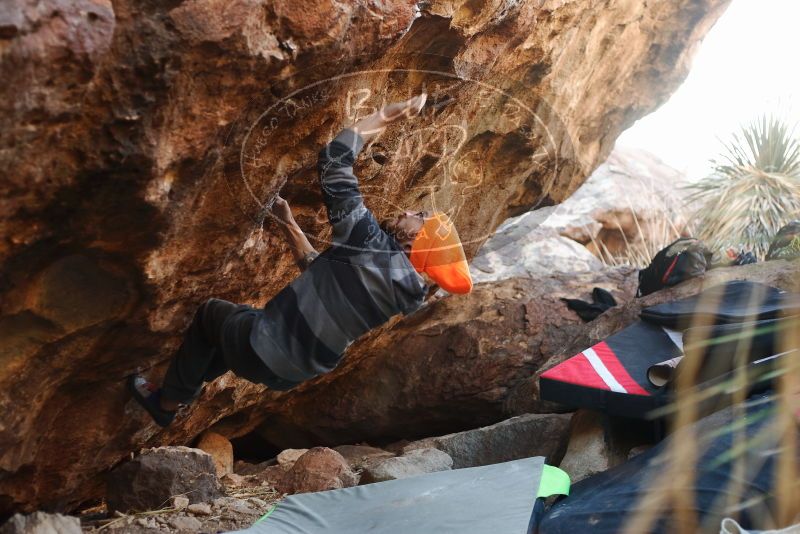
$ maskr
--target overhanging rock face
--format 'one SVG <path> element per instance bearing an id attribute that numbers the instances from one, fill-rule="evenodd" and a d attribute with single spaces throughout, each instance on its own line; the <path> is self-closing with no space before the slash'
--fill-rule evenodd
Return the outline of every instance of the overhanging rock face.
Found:
<path id="1" fill-rule="evenodd" d="M 158 435 L 135 417 L 123 388 L 123 378 L 137 367 L 163 370 L 197 304 L 211 296 L 261 305 L 297 273 L 272 222 L 260 229 L 266 207 L 279 189 L 297 210 L 299 222 L 322 247 L 328 235 L 313 174 L 316 152 L 343 126 L 386 100 L 402 99 L 426 87 L 433 103 L 419 120 L 395 125 L 365 150 L 357 165 L 369 206 L 381 216 L 400 205 L 450 210 L 471 255 L 503 218 L 535 204 L 562 201 L 604 159 L 621 131 L 663 102 L 685 77 L 693 51 L 730 0 L 579 1 L 575 0 L 384 2 L 217 0 L 158 1 L 14 0 L 0 11 L 0 166 L 0 229 L 0 512 L 40 508 L 65 509 L 98 494 L 104 472 L 132 450 L 169 441 L 185 442 L 222 417 L 235 428 L 235 414 L 264 397 L 261 389 L 222 378 L 173 433 Z"/>

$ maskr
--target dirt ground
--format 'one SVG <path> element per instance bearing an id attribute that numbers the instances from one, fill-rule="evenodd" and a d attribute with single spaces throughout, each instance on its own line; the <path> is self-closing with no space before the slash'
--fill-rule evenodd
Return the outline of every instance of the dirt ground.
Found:
<path id="1" fill-rule="evenodd" d="M 119 534 L 169 533 L 174 534 L 218 533 L 238 530 L 250 527 L 257 520 L 272 509 L 282 496 L 269 486 L 246 488 L 226 488 L 226 496 L 201 505 L 192 505 L 180 510 L 172 506 L 158 510 L 126 514 L 116 513 L 109 516 L 104 504 L 99 505 L 85 510 L 79 515 L 83 531 L 87 533 L 112 532 Z"/>

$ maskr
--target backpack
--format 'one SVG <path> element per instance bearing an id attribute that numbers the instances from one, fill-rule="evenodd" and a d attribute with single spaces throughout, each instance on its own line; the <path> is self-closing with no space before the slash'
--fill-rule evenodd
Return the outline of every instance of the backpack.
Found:
<path id="1" fill-rule="evenodd" d="M 666 287 L 675 285 L 688 279 L 702 275 L 710 265 L 713 253 L 700 241 L 694 238 L 680 238 L 675 241 L 657 253 L 647 268 L 640 270 L 637 297 L 642 297 Z"/>
<path id="2" fill-rule="evenodd" d="M 766 256 L 766 260 L 784 259 L 791 259 L 800 257 L 800 221 L 792 221 L 780 229 L 772 241 Z"/>

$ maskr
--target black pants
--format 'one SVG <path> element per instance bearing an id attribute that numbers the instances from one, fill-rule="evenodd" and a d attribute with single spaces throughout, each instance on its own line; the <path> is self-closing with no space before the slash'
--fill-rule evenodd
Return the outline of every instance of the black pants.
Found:
<path id="1" fill-rule="evenodd" d="M 166 399 L 182 403 L 188 403 L 198 396 L 204 382 L 212 381 L 229 370 L 233 371 L 236 375 L 256 383 L 269 383 L 277 379 L 276 375 L 272 372 L 253 350 L 250 343 L 250 332 L 258 311 L 247 305 L 240 305 L 218 299 L 210 299 L 199 307 L 179 349 L 168 368 L 162 387 L 162 396 Z"/>

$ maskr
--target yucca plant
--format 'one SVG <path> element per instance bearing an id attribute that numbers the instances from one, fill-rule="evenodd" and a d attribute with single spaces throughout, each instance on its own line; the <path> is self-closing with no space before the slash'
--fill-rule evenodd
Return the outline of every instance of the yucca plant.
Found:
<path id="1" fill-rule="evenodd" d="M 800 141 L 794 134 L 794 129 L 781 119 L 771 115 L 763 115 L 741 129 L 725 146 L 720 158 L 712 161 L 713 171 L 709 176 L 687 187 L 693 190 L 687 200 L 698 207 L 693 215 L 697 234 L 713 251 L 722 252 L 729 248 L 751 250 L 762 260 L 765 256 L 772 238 L 784 224 L 800 216 Z"/>

